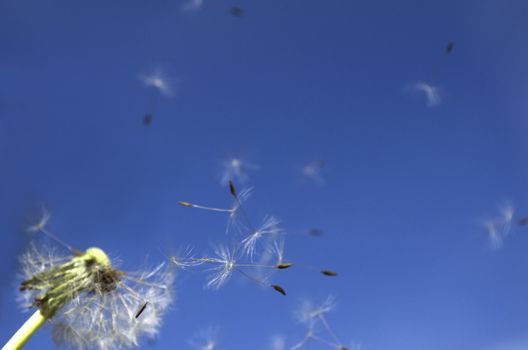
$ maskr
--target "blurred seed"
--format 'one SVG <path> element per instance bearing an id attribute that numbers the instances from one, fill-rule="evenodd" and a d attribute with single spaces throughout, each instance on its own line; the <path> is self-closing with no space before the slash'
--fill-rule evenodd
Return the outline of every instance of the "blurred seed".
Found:
<path id="1" fill-rule="evenodd" d="M 322 270 L 321 273 L 326 276 L 337 276 L 337 273 L 333 271 L 329 270 Z"/>
<path id="2" fill-rule="evenodd" d="M 521 218 L 518 222 L 518 224 L 522 226 L 527 225 L 528 225 L 528 217 L 524 218 Z"/>
<path id="3" fill-rule="evenodd" d="M 243 16 L 244 12 L 243 9 L 237 6 L 233 6 L 232 8 L 231 6 L 230 13 L 234 16 L 239 17 Z"/>
<path id="4" fill-rule="evenodd" d="M 143 123 L 146 127 L 147 126 L 151 124 L 153 118 L 152 114 L 148 113 L 144 115 Z"/>
<path id="5" fill-rule="evenodd" d="M 231 193 L 234 198 L 237 198 L 237 193 L 233 183 L 231 182 L 233 181 L 229 181 L 229 188 Z"/>
<path id="6" fill-rule="evenodd" d="M 292 264 L 294 263 L 282 263 L 275 266 L 278 269 L 286 269 L 294 265 Z"/>
<path id="7" fill-rule="evenodd" d="M 285 291 L 281 286 L 277 285 L 272 285 L 270 286 L 278 292 L 285 296 L 286 296 L 286 292 Z"/>
<path id="8" fill-rule="evenodd" d="M 309 234 L 313 236 L 321 236 L 323 232 L 322 231 L 321 229 L 314 228 L 309 230 Z"/>
<path id="9" fill-rule="evenodd" d="M 344 346 L 341 346 L 340 350 L 349 350 L 349 348 Z"/>
<path id="10" fill-rule="evenodd" d="M 192 207 L 193 205 L 191 203 L 183 201 L 178 201 L 178 205 L 179 204 L 186 207 Z"/>
<path id="11" fill-rule="evenodd" d="M 148 302 L 145 302 L 138 311 L 135 316 L 136 319 L 143 313 L 146 308 L 148 304 Z"/>
<path id="12" fill-rule="evenodd" d="M 454 42 L 449 42 L 447 45 L 445 50 L 446 54 L 450 54 L 452 51 L 454 47 Z"/>

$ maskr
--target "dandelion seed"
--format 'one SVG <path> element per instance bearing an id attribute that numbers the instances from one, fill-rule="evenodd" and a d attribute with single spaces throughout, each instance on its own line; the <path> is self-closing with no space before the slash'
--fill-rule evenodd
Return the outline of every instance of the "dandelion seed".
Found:
<path id="1" fill-rule="evenodd" d="M 215 249 L 215 255 L 218 257 L 213 259 L 205 258 L 200 261 L 216 264 L 218 265 L 210 269 L 213 273 L 211 275 L 207 284 L 207 288 L 218 289 L 224 285 L 230 278 L 236 266 L 236 262 L 235 255 L 234 251 L 225 246 L 220 246 Z"/>
<path id="2" fill-rule="evenodd" d="M 23 306 L 38 309 L 32 318 L 36 316 L 42 322 L 48 318 L 53 326 L 53 339 L 57 344 L 77 349 L 89 349 L 96 348 L 104 350 L 138 346 L 139 338 L 144 335 L 152 337 L 158 332 L 162 317 L 172 300 L 172 292 L 171 287 L 174 277 L 173 271 L 162 264 L 151 270 L 125 273 L 114 268 L 112 262 L 103 251 L 97 248 L 90 248 L 81 255 L 75 256 L 64 256 L 57 254 L 55 250 L 32 243 L 27 252 L 22 255 L 21 260 L 24 279 L 21 286 Z M 20 340 L 27 341 L 28 334 L 24 339 L 13 337 L 9 344 L 20 344 Z M 135 311 L 137 305 L 145 305 L 139 312 Z"/>
<path id="3" fill-rule="evenodd" d="M 286 292 L 285 291 L 281 286 L 277 285 L 271 285 L 272 288 L 281 294 L 285 296 L 286 296 Z"/>
<path id="4" fill-rule="evenodd" d="M 426 103 L 428 107 L 433 107 L 441 103 L 441 98 L 439 88 L 424 82 L 417 82 L 407 88 L 408 91 L 412 93 L 423 93 L 426 98 Z"/>
<path id="5" fill-rule="evenodd" d="M 218 212 L 228 213 L 229 216 L 228 221 L 226 228 L 226 234 L 230 232 L 232 226 L 234 226 L 240 231 L 241 231 L 248 226 L 250 226 L 249 220 L 243 214 L 242 218 L 246 221 L 243 224 L 240 220 L 240 214 L 243 213 L 243 209 L 242 205 L 248 200 L 252 193 L 252 188 L 247 188 L 249 189 L 244 189 L 237 195 L 231 208 L 220 208 L 204 206 L 184 201 L 179 201 L 178 204 L 185 207 L 189 207 L 211 211 Z"/>
<path id="6" fill-rule="evenodd" d="M 450 54 L 451 53 L 453 49 L 455 44 L 453 43 L 455 42 L 449 42 L 446 47 L 445 49 L 445 53 L 448 54 Z"/>
<path id="7" fill-rule="evenodd" d="M 310 301 L 306 301 L 302 304 L 300 308 L 296 313 L 296 317 L 301 323 L 305 324 L 310 325 L 322 315 L 324 315 L 332 311 L 336 306 L 335 302 L 335 298 L 333 296 L 329 296 L 319 305 L 313 305 Z"/>
<path id="8" fill-rule="evenodd" d="M 265 217 L 260 227 L 248 236 L 242 240 L 241 245 L 244 252 L 246 254 L 253 260 L 255 253 L 257 243 L 261 238 L 265 236 L 269 236 L 273 239 L 279 235 L 285 232 L 280 228 L 278 226 L 280 222 L 274 216 L 269 216 Z"/>
<path id="9" fill-rule="evenodd" d="M 184 250 L 180 250 L 175 254 L 169 257 L 167 255 L 166 257 L 173 265 L 180 269 L 184 269 L 197 266 L 204 263 L 196 259 L 192 251 L 192 248 L 188 247 Z"/>
<path id="10" fill-rule="evenodd" d="M 508 235 L 511 229 L 511 225 L 513 218 L 514 208 L 510 205 L 504 205 L 500 210 L 500 216 L 484 222 L 484 225 L 486 229 L 491 249 L 496 250 L 500 249 L 503 245 L 503 241 Z"/>
<path id="11" fill-rule="evenodd" d="M 136 319 L 141 315 L 146 308 L 148 304 L 148 302 L 145 302 L 137 312 L 135 316 Z"/>
<path id="12" fill-rule="evenodd" d="M 151 124 L 153 118 L 152 114 L 148 113 L 144 115 L 143 123 L 146 127 L 147 126 Z"/>
<path id="13" fill-rule="evenodd" d="M 304 177 L 316 183 L 317 185 L 322 186 L 326 183 L 322 175 L 322 171 L 325 164 L 326 163 L 322 160 L 316 160 L 302 167 L 301 172 L 303 176 Z"/>
<path id="14" fill-rule="evenodd" d="M 158 68 L 149 74 L 144 75 L 140 75 L 139 78 L 145 86 L 154 88 L 156 90 L 162 95 L 167 96 L 172 96 L 174 93 L 174 89 L 172 85 L 172 82 L 168 79 L 166 75 L 162 70 Z"/>
<path id="15" fill-rule="evenodd" d="M 231 181 L 235 180 L 242 184 L 248 181 L 249 177 L 248 173 L 259 169 L 258 165 L 247 162 L 239 158 L 231 158 L 221 162 L 222 170 L 220 174 L 221 180 L 221 184 L 225 186 Z"/>
<path id="16" fill-rule="evenodd" d="M 521 218 L 518 222 L 519 225 L 523 226 L 528 225 L 528 218 Z"/>
<path id="17" fill-rule="evenodd" d="M 321 236 L 323 232 L 321 229 L 314 228 L 309 230 L 309 234 L 313 236 Z"/>
<path id="18" fill-rule="evenodd" d="M 51 213 L 43 205 L 40 210 L 42 211 L 41 216 L 35 224 L 27 226 L 26 231 L 32 233 L 39 232 L 66 248 L 71 252 L 77 255 L 82 254 L 81 252 L 65 242 L 47 228 L 47 226 L 51 218 Z"/>
<path id="19" fill-rule="evenodd" d="M 149 74 L 145 75 L 140 75 L 139 78 L 145 86 L 153 89 L 149 97 L 148 103 L 146 107 L 147 111 L 143 118 L 143 125 L 147 126 L 151 124 L 153 119 L 157 105 L 158 101 L 160 95 L 168 97 L 172 96 L 175 94 L 172 81 L 167 78 L 166 74 L 162 70 L 158 68 Z"/>
<path id="20" fill-rule="evenodd" d="M 340 350 L 348 349 L 338 338 L 328 322 L 325 315 L 335 308 L 335 299 L 330 295 L 320 306 L 315 306 L 309 302 L 303 303 L 300 309 L 296 314 L 297 318 L 303 323 L 307 325 L 309 330 L 305 338 L 304 343 L 305 343 L 310 339 L 326 345 L 333 348 Z M 332 340 L 330 340 L 314 334 L 313 330 L 316 324 L 323 324 L 324 328 Z"/>
<path id="21" fill-rule="evenodd" d="M 232 181 L 229 181 L 229 186 L 230 192 L 235 199 L 237 198 L 237 193 L 234 185 Z"/>
<path id="22" fill-rule="evenodd" d="M 322 270 L 321 273 L 326 276 L 332 276 L 330 277 L 337 276 L 337 273 L 333 271 L 329 270 Z"/>
<path id="23" fill-rule="evenodd" d="M 41 208 L 42 213 L 38 221 L 34 224 L 33 225 L 29 225 L 26 229 L 26 231 L 31 233 L 36 232 L 43 231 L 41 230 L 45 229 L 48 223 L 51 218 L 51 214 L 43 205 Z"/>
<path id="24" fill-rule="evenodd" d="M 244 13 L 243 9 L 239 7 L 235 6 L 233 6 L 232 8 L 231 6 L 230 12 L 233 16 L 238 17 L 242 17 Z"/>
<path id="25" fill-rule="evenodd" d="M 284 263 L 276 265 L 276 268 L 281 269 L 286 269 L 294 265 L 292 264 L 294 263 Z"/>

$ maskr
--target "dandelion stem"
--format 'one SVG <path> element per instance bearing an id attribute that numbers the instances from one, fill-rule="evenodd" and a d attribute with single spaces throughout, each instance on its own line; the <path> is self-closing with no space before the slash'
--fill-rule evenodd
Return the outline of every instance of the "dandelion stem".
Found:
<path id="1" fill-rule="evenodd" d="M 40 310 L 37 310 L 22 326 L 12 337 L 5 345 L 1 350 L 17 350 L 22 348 L 26 343 L 33 335 L 44 323 L 46 321 L 46 317 L 42 314 Z"/>

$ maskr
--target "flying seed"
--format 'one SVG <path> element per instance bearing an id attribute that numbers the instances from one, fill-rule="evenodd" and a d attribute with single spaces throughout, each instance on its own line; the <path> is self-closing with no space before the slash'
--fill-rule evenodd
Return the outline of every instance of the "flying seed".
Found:
<path id="1" fill-rule="evenodd" d="M 445 50 L 446 54 L 450 54 L 452 51 L 454 47 L 454 42 L 449 42 L 447 45 Z"/>
<path id="2" fill-rule="evenodd" d="M 146 126 L 150 125 L 152 121 L 153 117 L 151 113 L 147 113 L 147 115 L 146 113 L 143 120 L 143 124 Z"/>
<path id="3" fill-rule="evenodd" d="M 191 203 L 183 201 L 178 201 L 178 205 L 179 204 L 186 207 L 193 207 L 193 205 Z"/>
<path id="4" fill-rule="evenodd" d="M 148 304 L 148 302 L 145 302 L 138 311 L 135 316 L 136 319 L 143 313 L 146 308 Z"/>
<path id="5" fill-rule="evenodd" d="M 526 218 L 521 218 L 518 222 L 518 224 L 522 226 L 527 225 L 528 225 L 528 217 L 524 217 Z"/>
<path id="6" fill-rule="evenodd" d="M 337 276 L 337 273 L 333 271 L 329 270 L 322 270 L 321 273 L 326 276 Z"/>
<path id="7" fill-rule="evenodd" d="M 272 285 L 270 286 L 278 292 L 285 296 L 286 296 L 286 292 L 285 291 L 281 286 L 277 285 Z"/>
<path id="8" fill-rule="evenodd" d="M 229 184 L 229 186 L 230 192 L 234 198 L 238 198 L 237 195 L 236 189 L 235 189 L 234 185 L 230 179 Z"/>
<path id="9" fill-rule="evenodd" d="M 322 231 L 321 229 L 314 228 L 309 230 L 309 234 L 312 236 L 321 236 L 323 232 Z"/>
<path id="10" fill-rule="evenodd" d="M 286 269 L 294 265 L 292 264 L 294 263 L 282 263 L 275 266 L 278 269 Z"/>
<path id="11" fill-rule="evenodd" d="M 232 6 L 234 7 L 231 7 L 230 12 L 233 16 L 240 17 L 242 17 L 244 12 L 242 8 L 236 6 Z"/>

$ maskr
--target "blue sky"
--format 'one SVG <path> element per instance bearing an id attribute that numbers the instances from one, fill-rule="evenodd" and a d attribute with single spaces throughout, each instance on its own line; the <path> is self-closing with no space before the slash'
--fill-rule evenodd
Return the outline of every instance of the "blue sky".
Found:
<path id="1" fill-rule="evenodd" d="M 328 318 L 343 341 L 356 340 L 375 350 L 467 349 L 486 350 L 515 350 L 528 347 L 527 228 L 515 226 L 500 250 L 491 252 L 481 220 L 498 215 L 498 206 L 508 200 L 515 206 L 515 219 L 528 213 L 526 203 L 528 82 L 527 3 L 522 1 L 327 1 L 301 0 L 239 1 L 206 0 L 196 12 L 184 12 L 180 1 L 16 1 L 1 0 L 0 7 L 0 224 L 2 243 L 0 250 L 0 340 L 5 341 L 27 316 L 15 305 L 17 258 L 30 238 L 20 230 L 29 210 L 42 202 L 54 213 L 49 227 L 76 247 L 99 246 L 129 267 L 164 260 L 159 248 L 170 250 L 190 245 L 200 252 L 225 239 L 225 217 L 176 205 L 179 199 L 220 206 L 230 203 L 229 193 L 219 182 L 219 163 L 230 156 L 243 157 L 261 167 L 249 176 L 255 192 L 246 209 L 255 222 L 270 213 L 279 217 L 285 229 L 320 227 L 325 231 L 322 237 L 288 237 L 285 252 L 294 261 L 336 269 L 340 276 L 328 280 L 304 268 L 291 269 L 275 277 L 289 291 L 286 298 L 236 278 L 220 291 L 203 290 L 205 274 L 190 271 L 179 274 L 176 285 L 177 301 L 165 320 L 157 341 L 141 348 L 184 349 L 194 333 L 213 324 L 220 327 L 220 349 L 267 348 L 268 339 L 282 333 L 291 344 L 304 335 L 291 314 L 304 298 L 319 300 L 334 293 L 340 305 Z M 141 125 L 153 92 L 138 77 L 160 66 L 175 83 L 176 95 L 156 98 L 151 126 Z M 420 80 L 440 88 L 442 104 L 429 108 L 423 95 L 409 94 L 405 87 Z M 300 167 L 319 158 L 324 160 L 325 187 L 301 179 Z M 27 349 L 55 349 L 48 330 L 37 333 Z M 229 15 L 229 8 L 236 5 L 245 9 L 242 18 Z M 456 43 L 452 54 L 446 58 L 443 49 L 450 40 Z"/>

